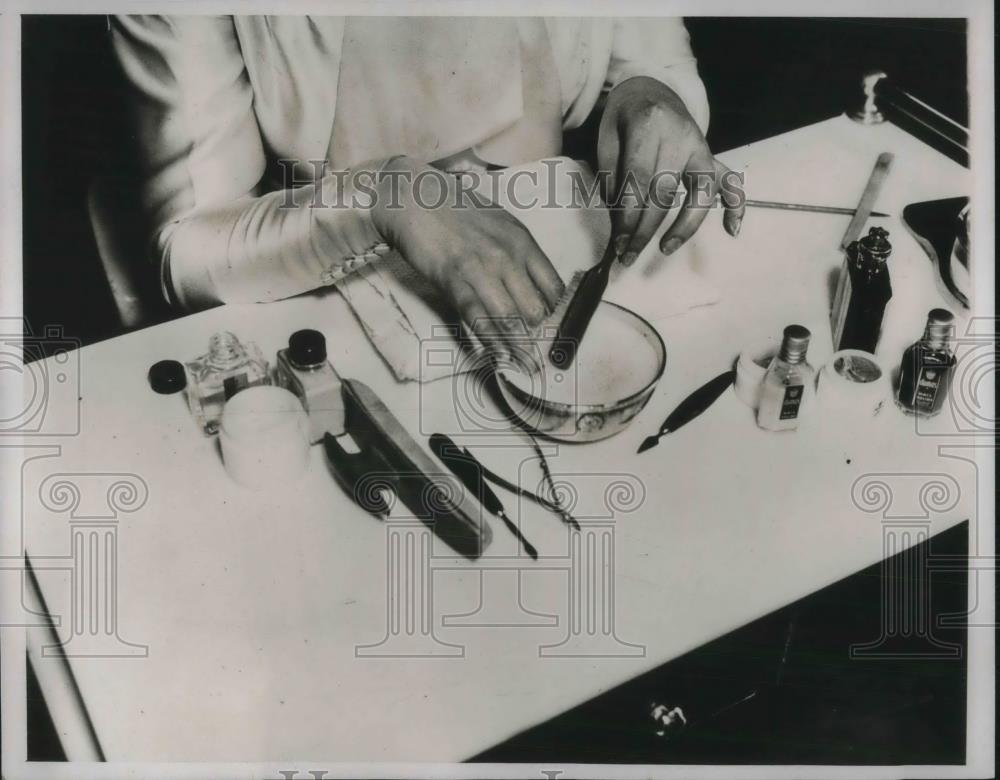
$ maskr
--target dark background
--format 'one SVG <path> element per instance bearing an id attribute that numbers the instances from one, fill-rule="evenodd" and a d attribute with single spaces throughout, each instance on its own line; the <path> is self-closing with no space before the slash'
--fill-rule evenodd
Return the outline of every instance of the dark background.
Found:
<path id="1" fill-rule="evenodd" d="M 120 333 L 115 307 L 99 261 L 86 207 L 86 191 L 95 174 L 119 175 L 129 160 L 122 79 L 109 45 L 105 16 L 22 16 L 22 91 L 24 218 L 24 313 L 32 331 L 40 334 L 46 325 L 62 325 L 65 335 L 88 344 Z M 838 114 L 860 94 L 860 75 L 869 68 L 882 68 L 915 95 L 967 125 L 965 20 L 901 19 L 690 18 L 686 21 L 713 112 L 708 138 L 713 150 L 723 151 Z M 584 158 L 593 145 L 591 122 L 567 142 L 567 152 Z"/>

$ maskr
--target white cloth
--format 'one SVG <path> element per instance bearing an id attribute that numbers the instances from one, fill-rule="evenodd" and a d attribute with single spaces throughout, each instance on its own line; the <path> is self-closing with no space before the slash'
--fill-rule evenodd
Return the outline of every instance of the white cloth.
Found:
<path id="1" fill-rule="evenodd" d="M 308 205 L 312 186 L 321 186 L 337 110 L 346 17 L 266 16 L 120 16 L 111 21 L 114 48 L 133 89 L 143 178 L 141 200 L 151 223 L 151 242 L 166 296 L 184 308 L 197 308 L 222 301 L 243 302 L 274 300 L 314 288 L 331 262 L 368 251 L 374 234 L 362 210 L 322 214 L 327 223 L 318 231 L 316 215 L 306 206 L 284 208 L 278 164 L 286 159 L 300 189 L 299 199 Z M 703 129 L 708 121 L 707 102 L 681 19 L 545 18 L 545 30 L 558 82 L 561 127 L 576 127 L 590 114 L 602 90 L 635 75 L 653 76 L 675 89 Z M 481 84 L 487 97 L 496 90 L 494 79 Z M 411 151 L 395 148 L 382 152 L 387 156 Z"/>

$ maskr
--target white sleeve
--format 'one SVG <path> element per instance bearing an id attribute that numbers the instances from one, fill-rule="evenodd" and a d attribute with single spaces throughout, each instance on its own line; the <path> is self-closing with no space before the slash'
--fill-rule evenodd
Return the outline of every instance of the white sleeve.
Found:
<path id="1" fill-rule="evenodd" d="M 141 183 L 139 197 L 150 226 L 150 244 L 165 296 L 172 303 L 188 310 L 223 302 L 254 302 L 284 298 L 320 286 L 333 272 L 352 267 L 353 257 L 366 254 L 381 241 L 367 208 L 310 208 L 315 199 L 325 202 L 340 182 L 327 176 L 295 189 L 261 193 L 260 184 L 265 168 L 265 150 L 253 110 L 254 99 L 231 16 L 124 16 L 111 19 L 112 43 L 130 85 Z M 317 188 L 326 188 L 323 198 L 313 198 Z"/>

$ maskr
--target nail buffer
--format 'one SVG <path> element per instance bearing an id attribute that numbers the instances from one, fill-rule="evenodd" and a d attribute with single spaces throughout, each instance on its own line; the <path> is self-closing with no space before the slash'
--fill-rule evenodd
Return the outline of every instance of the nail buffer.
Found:
<path id="1" fill-rule="evenodd" d="M 477 559 L 491 542 L 492 530 L 483 520 L 477 499 L 455 478 L 442 470 L 410 435 L 372 389 L 360 381 L 344 378 L 342 385 L 345 413 L 345 430 L 358 446 L 360 453 L 347 453 L 331 435 L 324 439 L 326 452 L 338 482 L 368 511 L 381 515 L 387 508 L 383 503 L 363 497 L 382 486 L 390 487 L 403 505 L 455 551 L 471 559 Z"/>
<path id="2" fill-rule="evenodd" d="M 554 366 L 562 371 L 568 369 L 575 359 L 578 346 L 584 335 L 608 285 L 611 267 L 618 256 L 611 239 L 601 260 L 585 272 L 579 272 L 573 276 L 564 293 L 564 299 L 568 299 L 568 304 L 558 326 L 554 341 L 549 352 L 549 359 Z"/>

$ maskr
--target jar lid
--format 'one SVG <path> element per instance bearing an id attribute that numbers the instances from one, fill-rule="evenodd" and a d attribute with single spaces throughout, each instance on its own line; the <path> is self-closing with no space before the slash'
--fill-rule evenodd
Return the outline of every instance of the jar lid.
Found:
<path id="1" fill-rule="evenodd" d="M 151 366 L 148 372 L 148 380 L 151 387 L 156 393 L 165 395 L 175 393 L 184 389 L 187 383 L 185 370 L 183 364 L 175 360 L 161 360 Z"/>
<path id="2" fill-rule="evenodd" d="M 293 333 L 289 339 L 289 359 L 297 366 L 314 366 L 325 362 L 327 358 L 326 339 L 321 332 L 311 329 L 303 329 Z"/>

